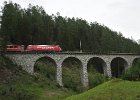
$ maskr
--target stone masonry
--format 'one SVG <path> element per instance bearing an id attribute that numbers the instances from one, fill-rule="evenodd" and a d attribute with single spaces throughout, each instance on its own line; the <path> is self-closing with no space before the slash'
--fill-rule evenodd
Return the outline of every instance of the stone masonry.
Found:
<path id="1" fill-rule="evenodd" d="M 56 64 L 57 69 L 56 76 L 57 83 L 61 86 L 63 86 L 62 77 L 62 64 L 64 60 L 70 57 L 73 57 L 77 59 L 81 62 L 81 81 L 84 87 L 88 87 L 88 78 L 87 65 L 89 60 L 95 57 L 97 57 L 103 60 L 104 62 L 103 68 L 104 70 L 104 75 L 108 76 L 109 77 L 113 76 L 111 74 L 111 62 L 113 59 L 118 57 L 123 59 L 127 62 L 127 66 L 126 64 L 125 69 L 126 69 L 131 66 L 133 62 L 136 58 L 140 58 L 140 55 L 131 55 L 127 54 L 123 55 L 122 54 L 104 55 L 87 54 L 83 54 L 77 53 L 69 54 L 57 53 L 59 54 L 55 53 L 57 54 L 6 54 L 6 56 L 10 58 L 12 61 L 18 65 L 21 65 L 23 69 L 24 70 L 32 74 L 34 74 L 34 66 L 37 60 L 43 57 L 48 57 L 54 60 Z"/>

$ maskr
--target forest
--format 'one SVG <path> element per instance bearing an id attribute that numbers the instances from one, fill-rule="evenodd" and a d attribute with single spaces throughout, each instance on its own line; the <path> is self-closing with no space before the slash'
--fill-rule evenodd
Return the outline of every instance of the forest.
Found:
<path id="1" fill-rule="evenodd" d="M 82 50 L 83 52 L 104 53 L 140 53 L 140 45 L 135 41 L 131 39 L 127 38 L 124 37 L 121 32 L 114 31 L 110 29 L 106 26 L 98 23 L 99 22 L 90 22 L 90 23 L 85 20 L 81 18 L 70 18 L 66 16 L 65 17 L 61 16 L 59 12 L 55 15 L 54 14 L 50 15 L 48 15 L 46 11 L 42 7 L 38 6 L 32 6 L 30 3 L 27 9 L 21 7 L 19 4 L 11 2 L 7 3 L 8 2 L 4 2 L 4 4 L 2 8 L 1 20 L 0 25 L 1 23 L 0 34 L 0 45 L 11 44 L 27 45 L 32 44 L 53 45 L 60 45 L 63 49 L 63 51 L 78 51 Z M 81 48 L 80 46 L 81 43 Z"/>

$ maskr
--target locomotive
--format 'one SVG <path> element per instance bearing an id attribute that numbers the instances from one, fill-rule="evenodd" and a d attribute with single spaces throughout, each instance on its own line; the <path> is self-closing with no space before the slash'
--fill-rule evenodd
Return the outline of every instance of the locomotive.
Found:
<path id="1" fill-rule="evenodd" d="M 33 52 L 31 51 L 38 52 L 58 52 L 62 50 L 60 46 L 58 45 L 28 45 L 25 49 L 25 46 L 23 45 L 7 45 L 6 48 L 6 52 L 17 52 L 15 53 L 20 52 Z"/>

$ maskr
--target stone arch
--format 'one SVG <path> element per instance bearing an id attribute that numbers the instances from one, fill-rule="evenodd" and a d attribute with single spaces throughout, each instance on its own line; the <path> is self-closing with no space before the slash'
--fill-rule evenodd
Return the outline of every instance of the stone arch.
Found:
<path id="1" fill-rule="evenodd" d="M 93 57 L 89 59 L 87 63 L 88 78 L 89 80 L 89 88 L 92 88 L 99 84 L 99 82 L 100 82 L 102 81 L 98 81 L 97 78 L 102 77 L 103 79 L 104 76 L 100 74 L 102 74 L 106 75 L 107 74 L 106 70 L 107 66 L 106 63 L 102 58 L 98 57 Z"/>
<path id="2" fill-rule="evenodd" d="M 41 58 L 37 59 L 34 65 L 34 71 L 35 73 L 39 73 L 45 75 L 45 77 L 51 80 L 52 81 L 56 81 L 56 77 L 57 65 L 55 61 L 55 60 L 50 57 L 46 56 L 42 56 L 44 57 L 39 57 Z"/>
<path id="3" fill-rule="evenodd" d="M 118 77 L 122 75 L 125 71 L 125 69 L 129 68 L 128 67 L 128 63 L 124 58 L 120 57 L 116 57 L 114 58 L 113 58 L 110 65 L 111 65 L 111 72 L 113 77 Z"/>
<path id="4" fill-rule="evenodd" d="M 138 60 L 140 60 L 140 57 L 137 57 L 136 59 L 135 57 L 132 63 L 132 66 L 135 65 Z M 130 65 L 130 67 L 131 67 L 131 66 Z"/>
<path id="5" fill-rule="evenodd" d="M 89 67 L 90 69 L 90 65 L 91 63 L 93 68 L 94 67 L 96 71 L 102 74 L 106 75 L 106 67 L 107 67 L 106 63 L 102 58 L 98 57 L 93 57 L 89 59 L 87 65 L 88 72 L 90 70 Z"/>
<path id="6" fill-rule="evenodd" d="M 79 87 L 79 85 L 80 87 L 82 83 L 81 82 L 81 75 L 82 71 L 81 73 L 82 69 L 81 71 L 83 64 L 82 63 L 78 58 L 74 57 L 68 57 L 64 59 L 62 63 L 62 77 L 63 85 L 64 87 L 73 89 L 74 91 L 78 91 Z"/>

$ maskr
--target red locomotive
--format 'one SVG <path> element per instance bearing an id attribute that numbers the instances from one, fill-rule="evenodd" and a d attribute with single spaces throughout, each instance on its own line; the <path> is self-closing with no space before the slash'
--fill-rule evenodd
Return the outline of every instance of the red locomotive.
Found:
<path id="1" fill-rule="evenodd" d="M 24 45 L 7 45 L 6 47 L 6 51 L 9 52 L 22 52 L 31 51 L 35 51 L 40 52 L 38 51 L 42 52 L 40 51 L 45 52 L 51 52 L 52 51 L 57 52 L 62 50 L 60 46 L 58 45 L 28 45 L 26 49 Z"/>
<path id="2" fill-rule="evenodd" d="M 61 51 L 62 49 L 57 45 L 28 45 L 26 49 L 26 50 L 31 51 Z"/>

